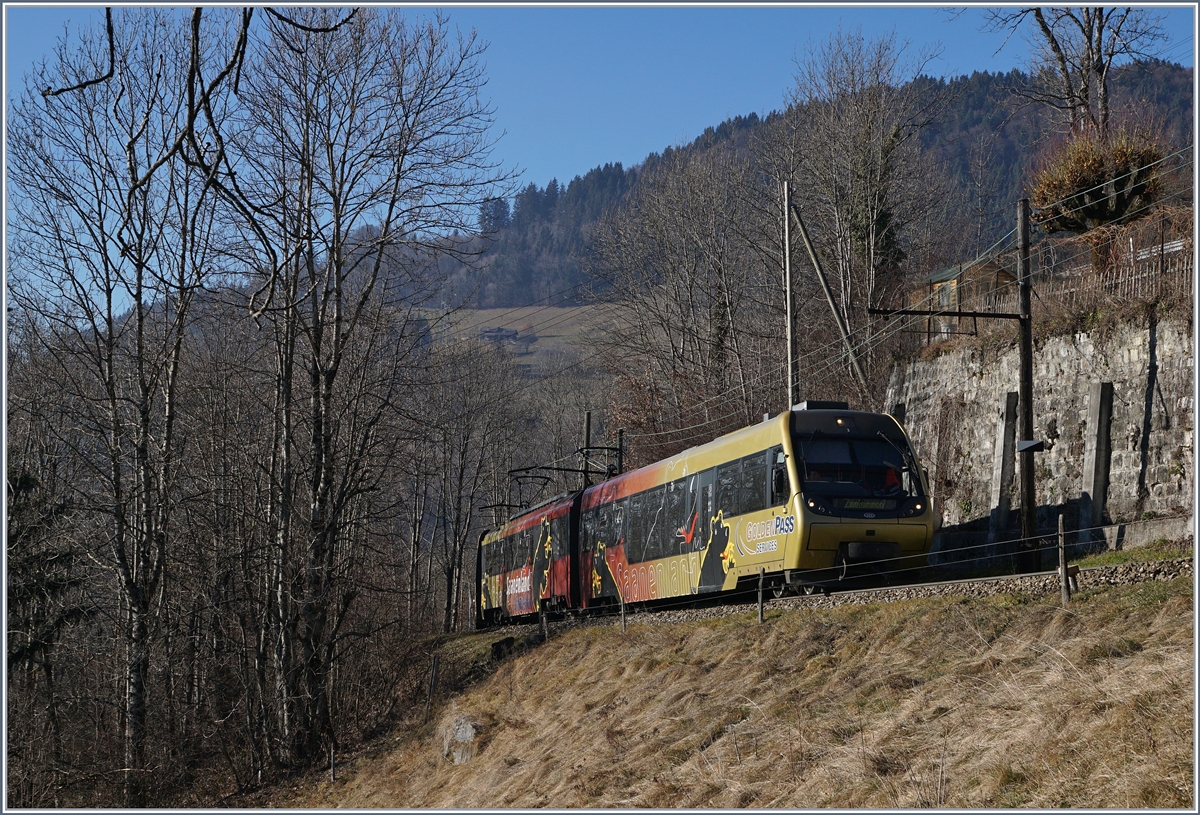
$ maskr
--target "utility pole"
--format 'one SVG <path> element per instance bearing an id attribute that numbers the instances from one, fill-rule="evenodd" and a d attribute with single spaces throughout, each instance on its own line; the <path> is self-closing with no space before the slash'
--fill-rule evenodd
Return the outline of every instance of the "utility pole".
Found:
<path id="1" fill-rule="evenodd" d="M 1030 251 L 1030 207 L 1028 198 L 1018 200 L 1017 234 L 1018 250 L 1019 342 L 1019 366 L 1020 440 L 1033 441 L 1033 376 L 1030 278 L 1031 274 Z M 1033 551 L 1036 547 L 1036 506 L 1034 459 L 1034 448 L 1020 451 L 1021 529 L 1022 571 L 1034 571 Z"/>
<path id="2" fill-rule="evenodd" d="M 591 410 L 584 412 L 583 445 L 583 462 L 582 488 L 586 489 L 591 483 L 587 472 L 588 468 L 588 455 L 591 451 Z"/>
<path id="3" fill-rule="evenodd" d="M 1034 453 L 1044 450 L 1044 442 L 1033 439 L 1033 370 L 1031 305 L 1030 208 L 1028 198 L 1017 201 L 1018 289 L 1018 314 L 961 311 L 961 302 L 955 314 L 960 317 L 1003 319 L 1017 319 L 1019 329 L 1019 380 L 1018 384 L 1019 436 L 1016 445 L 1020 463 L 1021 540 L 1018 545 L 1016 563 L 1018 571 L 1025 572 L 1035 571 L 1040 564 L 1036 526 L 1036 498 L 1034 464 Z M 952 313 L 946 310 L 900 309 L 870 309 L 867 313 L 886 317 L 903 315 L 931 317 Z"/>
<path id="4" fill-rule="evenodd" d="M 799 227 L 801 236 L 817 276 L 832 312 L 836 323 L 848 353 L 854 374 L 865 398 L 870 395 L 865 376 L 860 366 L 857 355 L 849 336 L 848 330 L 841 313 L 838 309 L 818 258 L 798 209 L 788 201 L 789 211 Z"/>
<path id="5" fill-rule="evenodd" d="M 784 409 L 789 410 L 799 402 L 797 374 L 795 366 L 796 353 L 794 329 L 791 258 L 790 219 L 791 199 L 789 182 L 785 180 L 783 184 L 783 232 L 784 250 L 783 254 L 786 307 L 787 382 L 788 403 Z"/>

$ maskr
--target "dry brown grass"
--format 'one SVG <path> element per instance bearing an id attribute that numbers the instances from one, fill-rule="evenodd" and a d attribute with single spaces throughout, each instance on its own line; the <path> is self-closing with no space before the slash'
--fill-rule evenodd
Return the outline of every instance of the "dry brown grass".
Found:
<path id="1" fill-rule="evenodd" d="M 454 317 L 455 332 L 463 336 L 475 336 L 483 327 L 501 327 L 514 329 L 523 335 L 531 333 L 537 336 L 537 341 L 530 346 L 531 356 L 524 361 L 540 361 L 546 356 L 564 352 L 579 351 L 587 346 L 589 339 L 598 328 L 604 317 L 594 306 L 527 306 L 529 307 L 474 310 L 464 310 Z"/>
<path id="2" fill-rule="evenodd" d="M 1064 612 L 1053 597 L 1004 596 L 977 600 L 935 599 L 888 605 L 773 612 L 760 627 L 752 614 L 701 623 L 596 628 L 574 630 L 502 665 L 489 679 L 459 696 L 386 750 L 343 767 L 337 783 L 315 779 L 270 800 L 270 805 L 292 807 L 1061 807 L 1193 807 L 1193 617 L 1191 580 L 1169 583 L 1082 592 Z M 443 756 L 442 729 L 460 715 L 483 726 L 472 761 L 456 765 Z"/>

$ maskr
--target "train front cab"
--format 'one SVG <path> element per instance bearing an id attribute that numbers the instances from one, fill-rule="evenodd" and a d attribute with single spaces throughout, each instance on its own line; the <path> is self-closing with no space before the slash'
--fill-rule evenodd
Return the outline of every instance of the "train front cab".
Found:
<path id="1" fill-rule="evenodd" d="M 917 582 L 928 555 L 933 531 L 933 517 L 924 476 L 904 429 L 892 416 L 847 410 L 794 410 L 790 412 L 788 474 L 794 489 L 794 509 L 800 527 L 785 558 L 785 579 L 794 587 L 812 590 Z"/>

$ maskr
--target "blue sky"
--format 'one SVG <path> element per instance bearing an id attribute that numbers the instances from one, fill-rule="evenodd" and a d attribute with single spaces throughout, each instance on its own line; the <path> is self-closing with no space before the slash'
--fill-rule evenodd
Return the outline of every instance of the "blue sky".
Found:
<path id="1" fill-rule="evenodd" d="M 941 44 L 943 55 L 928 66 L 927 73 L 950 77 L 978 70 L 1003 71 L 1024 65 L 1028 48 L 1021 38 L 983 32 L 982 7 L 968 8 L 954 20 L 943 6 L 851 5 L 614 7 L 445 5 L 453 25 L 475 30 L 490 44 L 485 57 L 489 82 L 486 91 L 496 110 L 497 126 L 504 131 L 495 157 L 524 171 L 522 182 L 545 185 L 552 177 L 564 182 L 605 162 L 637 163 L 650 152 L 687 142 L 729 117 L 780 109 L 793 78 L 795 58 L 839 29 L 860 29 L 869 37 L 891 32 L 914 49 Z M 5 62 L 8 97 L 21 88 L 22 74 L 39 58 L 50 53 L 67 20 L 72 32 L 80 23 L 103 22 L 103 6 L 5 6 Z M 1193 66 L 1194 12 L 1192 5 L 1157 8 L 1166 15 L 1170 39 L 1163 57 Z M 429 14 L 436 6 L 413 4 L 410 14 Z"/>

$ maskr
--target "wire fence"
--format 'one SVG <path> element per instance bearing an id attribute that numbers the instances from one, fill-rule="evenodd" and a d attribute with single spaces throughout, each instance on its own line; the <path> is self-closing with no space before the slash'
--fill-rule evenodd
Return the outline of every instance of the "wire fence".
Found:
<path id="1" fill-rule="evenodd" d="M 800 575 L 801 584 L 817 586 L 832 592 L 913 587 L 950 580 L 984 580 L 1002 576 L 1043 575 L 1058 568 L 1058 554 L 1054 532 L 1046 529 L 1033 538 L 1012 537 L 984 543 L 962 543 L 950 549 L 933 549 L 926 557 L 918 555 L 916 566 L 912 554 L 857 564 L 842 577 L 842 567 L 809 570 Z M 782 596 L 777 591 L 784 578 L 779 570 L 765 574 L 761 590 L 754 585 L 759 580 L 752 574 L 740 579 L 736 587 L 723 591 L 687 593 L 671 597 L 629 603 L 630 614 L 642 610 L 666 612 L 691 608 L 698 604 L 732 604 L 753 602 L 759 595 L 764 601 Z M 1066 559 L 1070 563 L 1106 549 L 1105 534 L 1111 525 L 1064 530 Z M 612 605 L 592 605 L 587 614 L 597 617 L 621 615 L 620 596 L 609 599 Z M 1129 523 L 1130 527 L 1171 520 L 1189 520 L 1184 516 Z M 1192 551 L 1191 538 L 1177 541 L 1180 552 Z M 540 619 L 534 613 L 509 621 L 531 623 Z"/>

